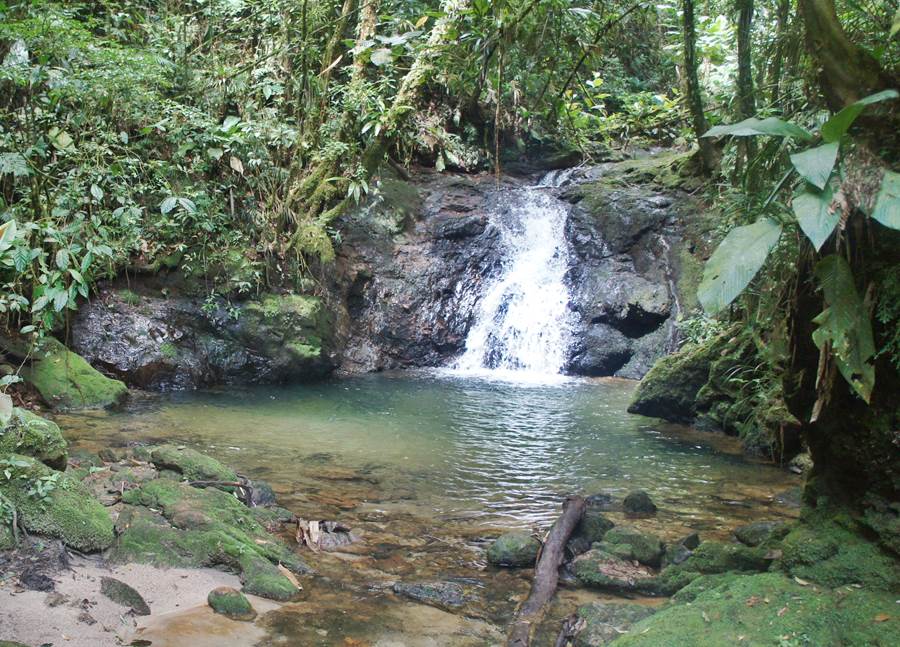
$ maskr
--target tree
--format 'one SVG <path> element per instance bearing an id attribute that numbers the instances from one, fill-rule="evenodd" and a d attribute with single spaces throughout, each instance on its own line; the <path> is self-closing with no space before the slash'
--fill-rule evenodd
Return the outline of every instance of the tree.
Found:
<path id="1" fill-rule="evenodd" d="M 715 157 L 712 143 L 701 136 L 708 130 L 708 124 L 704 112 L 700 86 L 697 69 L 696 52 L 696 38 L 694 8 L 694 0 L 682 0 L 684 74 L 686 89 L 686 99 L 691 117 L 694 132 L 698 142 L 703 170 L 707 174 L 711 174 L 715 167 Z"/>

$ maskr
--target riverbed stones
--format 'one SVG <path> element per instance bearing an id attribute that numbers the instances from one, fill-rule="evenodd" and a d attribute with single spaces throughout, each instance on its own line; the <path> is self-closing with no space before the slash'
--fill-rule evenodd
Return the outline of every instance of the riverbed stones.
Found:
<path id="1" fill-rule="evenodd" d="M 631 626 L 656 612 L 655 608 L 643 605 L 624 603 L 595 602 L 578 607 L 577 614 L 584 624 L 575 639 L 575 647 L 604 647 L 626 633 Z"/>
<path id="2" fill-rule="evenodd" d="M 10 454 L 2 458 L 4 472 L 8 472 L 10 476 L 0 480 L 0 493 L 15 506 L 20 524 L 29 532 L 62 540 L 67 546 L 83 552 L 92 553 L 108 548 L 114 541 L 113 523 L 105 508 L 93 498 L 81 483 L 63 473 L 51 469 L 32 457 L 15 454 Z"/>
<path id="3" fill-rule="evenodd" d="M 511 567 L 530 567 L 534 565 L 541 546 L 541 542 L 529 534 L 522 532 L 508 532 L 497 538 L 489 548 L 487 552 L 487 561 L 494 566 Z"/>
<path id="4" fill-rule="evenodd" d="M 133 611 L 135 615 L 142 616 L 150 615 L 151 611 L 149 606 L 141 594 L 131 586 L 126 583 L 114 578 L 105 576 L 101 578 L 101 593 L 112 601 L 125 607 L 129 607 Z"/>
<path id="5" fill-rule="evenodd" d="M 627 516 L 638 517 L 646 517 L 654 515 L 657 511 L 657 507 L 647 492 L 643 490 L 635 490 L 627 494 L 623 501 L 623 509 Z"/>
<path id="6" fill-rule="evenodd" d="M 591 550 L 575 559 L 573 566 L 574 574 L 579 582 L 587 587 L 606 589 L 625 592 L 634 592 L 639 591 L 653 580 L 654 573 L 651 569 L 632 560 L 623 559 L 599 547 Z"/>
<path id="7" fill-rule="evenodd" d="M 257 614 L 246 596 L 239 591 L 231 587 L 226 587 L 222 586 L 215 589 L 210 592 L 207 598 L 208 605 L 212 608 L 214 612 L 225 616 L 233 620 L 240 621 L 251 621 L 255 619 Z"/>
<path id="8" fill-rule="evenodd" d="M 415 583 L 403 582 L 398 582 L 393 585 L 392 589 L 396 594 L 424 604 L 444 609 L 455 610 L 463 606 L 474 597 L 462 583 L 453 581 L 432 581 Z"/>
<path id="9" fill-rule="evenodd" d="M 658 567 L 665 552 L 665 546 L 659 537 L 629 527 L 619 526 L 613 528 L 606 533 L 600 545 L 606 551 L 623 559 L 636 561 L 649 566 Z"/>

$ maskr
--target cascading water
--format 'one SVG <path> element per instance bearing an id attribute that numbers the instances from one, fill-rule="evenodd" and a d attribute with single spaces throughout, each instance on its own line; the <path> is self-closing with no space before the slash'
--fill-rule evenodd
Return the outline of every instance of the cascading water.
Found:
<path id="1" fill-rule="evenodd" d="M 493 223 L 500 228 L 505 251 L 505 260 L 499 275 L 487 288 L 475 314 L 475 320 L 467 336 L 465 350 L 454 367 L 459 371 L 478 372 L 486 370 L 549 375 L 559 374 L 564 366 L 571 337 L 572 315 L 568 307 L 569 291 L 563 280 L 569 264 L 564 228 L 567 216 L 567 206 L 543 189 L 559 185 L 567 177 L 554 173 L 547 176 L 537 186 L 510 191 L 506 212 L 496 215 Z"/>

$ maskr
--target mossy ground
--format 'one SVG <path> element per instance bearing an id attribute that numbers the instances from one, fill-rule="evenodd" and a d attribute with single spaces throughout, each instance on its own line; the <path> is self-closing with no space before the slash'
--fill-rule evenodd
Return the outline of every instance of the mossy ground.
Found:
<path id="1" fill-rule="evenodd" d="M 884 647 L 900 644 L 900 622 L 897 618 L 895 594 L 848 587 L 833 590 L 800 584 L 780 573 L 724 576 L 707 589 L 699 592 L 690 603 L 676 604 L 634 625 L 627 634 L 610 643 L 616 647 L 720 647 L 724 645 L 745 645 L 749 647 L 841 645 L 847 647 Z"/>

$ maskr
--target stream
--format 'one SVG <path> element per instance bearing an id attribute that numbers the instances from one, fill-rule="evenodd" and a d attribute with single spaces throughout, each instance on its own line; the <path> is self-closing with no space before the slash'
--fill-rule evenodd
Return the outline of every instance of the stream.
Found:
<path id="1" fill-rule="evenodd" d="M 447 370 L 377 374 L 288 387 L 258 387 L 137 397 L 123 413 L 97 412 L 62 415 L 58 418 L 75 450 L 163 441 L 184 444 L 214 455 L 252 478 L 269 481 L 282 504 L 304 518 L 339 520 L 352 527 L 361 541 L 336 553 L 302 554 L 322 576 L 304 582 L 306 599 L 266 615 L 267 645 L 493 645 L 513 609 L 515 597 L 528 590 L 528 572 L 495 570 L 485 565 L 484 551 L 491 538 L 508 528 L 547 530 L 566 494 L 608 492 L 620 499 L 629 489 L 646 488 L 661 510 L 656 518 L 631 523 L 669 540 L 697 530 L 706 539 L 725 539 L 734 527 L 751 520 L 795 516 L 795 508 L 779 503 L 778 494 L 797 485 L 797 478 L 777 468 L 747 460 L 730 439 L 625 413 L 635 382 L 612 379 L 558 379 L 524 382 L 468 376 Z M 448 581 L 464 582 L 472 598 L 453 613 L 414 603 L 391 592 L 392 583 Z M 594 594 L 564 588 L 557 603 L 564 611 Z"/>

